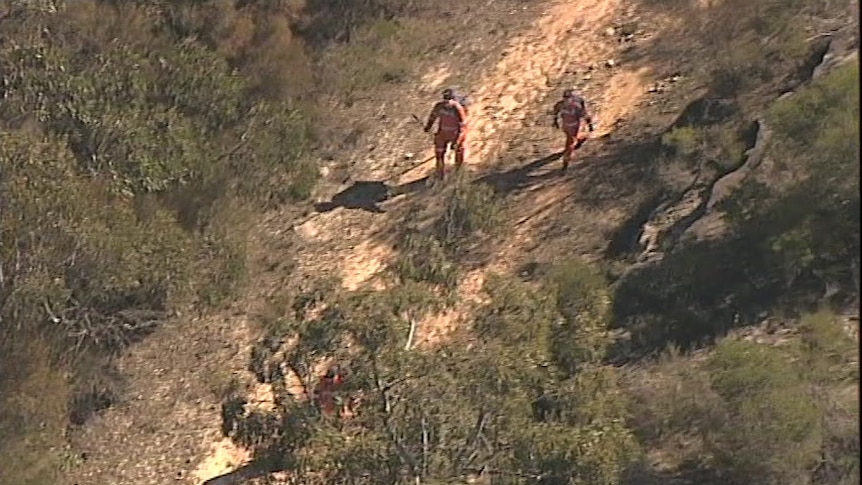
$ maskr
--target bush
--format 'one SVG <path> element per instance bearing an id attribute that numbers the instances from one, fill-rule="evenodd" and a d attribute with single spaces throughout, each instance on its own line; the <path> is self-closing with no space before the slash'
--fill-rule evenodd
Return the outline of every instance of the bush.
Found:
<path id="1" fill-rule="evenodd" d="M 484 290 L 490 296 L 490 303 L 482 308 L 475 317 L 473 325 L 474 331 L 481 341 L 495 341 L 513 349 L 517 348 L 525 365 L 547 366 L 552 363 L 548 350 L 552 343 L 552 330 L 561 317 L 555 309 L 553 299 L 536 290 L 526 283 L 497 276 L 492 276 L 486 280 Z"/>
<path id="2" fill-rule="evenodd" d="M 612 303 L 611 296 L 607 281 L 598 269 L 575 259 L 561 264 L 555 269 L 552 278 L 552 283 L 556 291 L 557 309 L 565 320 L 553 328 L 552 347 L 556 363 L 564 373 L 573 374 L 583 363 L 598 362 L 604 358 L 612 339 L 609 333 Z"/>
<path id="3" fill-rule="evenodd" d="M 725 427 L 711 432 L 708 441 L 716 460 L 716 466 L 732 483 L 799 484 L 808 483 L 810 471 L 818 461 L 823 440 L 822 415 L 812 394 L 799 369 L 778 349 L 744 341 L 726 340 L 719 345 L 710 362 L 710 378 L 713 389 L 725 400 L 727 413 Z"/>
<path id="4" fill-rule="evenodd" d="M 17 335 L 0 334 L 0 437 L 0 453 L 4 458 L 4 463 L 0 470 L 0 482 L 11 485 L 37 485 L 47 483 L 56 483 L 60 479 L 59 470 L 63 463 L 64 435 L 68 416 L 67 397 L 71 391 L 71 387 L 63 372 L 55 367 L 53 343 L 28 333 L 23 332 Z"/>
<path id="5" fill-rule="evenodd" d="M 800 363 L 808 380 L 817 391 L 820 407 L 823 411 L 824 437 L 820 463 L 812 474 L 816 483 L 845 484 L 858 483 L 860 466 L 859 431 L 859 344 L 845 332 L 840 318 L 829 312 L 822 311 L 802 318 L 800 324 Z"/>
<path id="6" fill-rule="evenodd" d="M 751 183 L 735 195 L 728 209 L 729 215 L 742 233 L 764 246 L 764 251 L 778 261 L 784 272 L 783 278 L 790 284 L 808 279 L 823 280 L 849 293 L 858 288 L 858 277 L 852 273 L 849 262 L 857 261 L 860 248 L 859 229 L 860 208 L 859 195 L 859 105 L 858 66 L 850 65 L 835 70 L 789 98 L 776 103 L 770 111 L 768 123 L 772 124 L 775 134 L 770 149 L 770 158 L 784 162 L 779 165 L 785 182 L 768 187 L 761 185 L 754 191 Z"/>
<path id="7" fill-rule="evenodd" d="M 268 363 L 257 362 L 255 368 L 296 369 L 307 383 L 316 378 L 311 368 L 323 358 L 335 358 L 348 372 L 340 397 L 358 403 L 350 419 L 322 416 L 291 399 L 277 399 L 281 408 L 268 415 L 246 415 L 230 429 L 255 431 L 235 436 L 267 456 L 289 456 L 282 464 L 291 471 L 313 479 L 313 483 L 376 483 L 419 479 L 426 483 L 448 483 L 482 468 L 509 483 L 523 483 L 531 477 L 542 477 L 543 483 L 615 483 L 628 463 L 638 454 L 625 422 L 625 404 L 618 392 L 615 371 L 590 364 L 570 379 L 560 380 L 549 361 L 549 334 L 558 316 L 554 299 L 516 280 L 490 279 L 486 289 L 493 299 L 479 311 L 475 326 L 480 338 L 468 346 L 456 342 L 434 351 L 406 350 L 402 343 L 408 332 L 406 312 L 425 301 L 414 293 L 402 294 L 400 290 L 367 293 L 331 294 L 316 302 L 325 303 L 323 311 L 298 315 L 288 334 L 298 333 L 299 341 L 282 352 L 257 347 L 256 360 L 271 359 Z M 253 428 L 251 423 L 281 423 Z M 289 442 L 278 444 L 279 437 L 290 437 Z"/>
<path id="8" fill-rule="evenodd" d="M 799 0 L 768 0 L 754 3 L 741 0 L 730 0 L 719 3 L 698 20 L 708 22 L 707 28 L 701 34 L 715 52 L 721 52 L 717 66 L 713 71 L 712 92 L 719 96 L 736 96 L 780 76 L 784 67 L 796 65 L 807 49 L 803 30 L 806 2 Z"/>
<path id="9" fill-rule="evenodd" d="M 857 343 L 847 333 L 839 319 L 833 313 L 823 311 L 803 317 L 799 325 L 802 362 L 811 379 L 822 385 L 858 382 L 859 376 L 859 366 L 854 365 L 858 358 L 859 350 Z"/>
<path id="10" fill-rule="evenodd" d="M 0 315 L 16 324 L 36 328 L 53 320 L 51 327 L 73 342 L 114 350 L 123 346 L 134 333 L 161 319 L 172 304 L 182 300 L 188 270 L 194 259 L 193 243 L 167 211 L 160 210 L 147 222 L 138 222 L 132 201 L 122 194 L 111 193 L 110 185 L 101 180 L 75 175 L 75 161 L 59 140 L 42 141 L 21 135 L 5 135 L 0 152 L 6 170 L 2 186 L 4 211 L 0 216 L 2 231 L 1 261 L 11 284 L 0 301 Z"/>
<path id="11" fill-rule="evenodd" d="M 443 214 L 435 224 L 435 234 L 448 250 L 456 252 L 467 239 L 482 234 L 495 234 L 500 222 L 500 203 L 490 185 L 482 183 L 476 184 L 471 184 L 462 179 L 455 184 L 450 193 L 445 194 L 446 200 Z"/>
<path id="12" fill-rule="evenodd" d="M 778 345 L 768 345 L 729 338 L 721 341 L 706 359 L 680 353 L 671 348 L 657 361 L 631 368 L 628 386 L 632 399 L 633 426 L 642 443 L 662 456 L 662 465 L 683 472 L 696 471 L 699 483 L 731 484 L 738 483 L 843 484 L 858 478 L 858 383 L 854 379 L 858 349 L 845 347 L 849 338 L 842 333 L 833 316 L 822 312 L 802 317 L 801 334 Z"/>
<path id="13" fill-rule="evenodd" d="M 662 136 L 662 144 L 673 149 L 678 154 L 684 156 L 690 156 L 698 153 L 703 142 L 702 137 L 697 128 L 688 126 L 674 128 Z"/>
<path id="14" fill-rule="evenodd" d="M 655 361 L 645 365 L 634 366 L 628 369 L 627 387 L 630 406 L 632 428 L 643 446 L 651 450 L 665 450 L 669 453 L 665 460 L 669 466 L 678 465 L 690 460 L 701 466 L 707 466 L 708 457 L 704 455 L 702 442 L 707 430 L 716 429 L 723 425 L 723 402 L 710 385 L 709 374 L 700 363 L 683 354 L 675 347 L 669 347 Z"/>
<path id="15" fill-rule="evenodd" d="M 306 114 L 290 100 L 264 102 L 266 82 L 285 79 L 285 65 L 307 65 L 301 43 L 285 41 L 285 22 L 264 22 L 261 12 L 244 11 L 231 18 L 235 2 L 105 2 L 83 0 L 79 2 L 17 2 L 0 19 L 0 69 L 3 73 L 0 110 L 0 247 L 0 358 L 4 415 L 0 417 L 3 452 L 13 456 L 17 464 L 3 467 L 1 482 L 17 483 L 52 483 L 60 460 L 52 450 L 62 450 L 63 430 L 69 421 L 77 425 L 113 401 L 110 375 L 106 375 L 104 360 L 149 332 L 183 306 L 220 306 L 238 294 L 245 281 L 247 210 L 255 204 L 276 204 L 308 197 L 319 174 L 305 153 L 310 135 Z M 254 59 L 240 66 L 237 60 L 261 46 L 287 46 L 273 72 L 249 73 L 248 67 L 272 58 Z M 52 404 L 27 410 L 21 403 L 33 403 L 33 384 L 45 384 Z M 211 22 L 213 37 L 185 37 L 202 17 Z M 302 70 L 297 69 L 284 94 L 303 90 Z M 46 342 L 31 359 L 26 353 L 31 341 Z M 5 370 L 19 364 L 27 376 L 17 379 Z"/>
<path id="16" fill-rule="evenodd" d="M 399 253 L 393 269 L 402 282 L 426 282 L 434 285 L 438 285 L 447 290 L 454 289 L 458 283 L 458 266 L 453 262 L 443 245 L 434 236 L 416 232 L 412 232 L 405 235 L 399 249 Z"/>

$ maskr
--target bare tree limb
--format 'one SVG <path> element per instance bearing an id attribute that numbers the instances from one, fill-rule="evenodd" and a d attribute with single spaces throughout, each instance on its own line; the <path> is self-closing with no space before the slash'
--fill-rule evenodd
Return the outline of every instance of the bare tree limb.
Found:
<path id="1" fill-rule="evenodd" d="M 423 414 L 421 419 L 422 441 L 422 446 L 423 452 L 422 461 L 423 475 L 428 475 L 428 464 L 429 442 L 429 436 L 428 434 L 426 418 L 423 411 Z"/>
<path id="2" fill-rule="evenodd" d="M 416 320 L 410 317 L 410 326 L 406 344 L 404 350 L 408 351 L 411 349 L 415 332 L 416 326 Z M 0 276 L 2 276 L 2 273 L 0 273 Z"/>
<path id="3" fill-rule="evenodd" d="M 391 414 L 393 406 L 388 391 L 391 385 L 383 386 L 377 364 L 377 360 L 372 355 L 371 364 L 375 386 L 383 401 L 384 407 L 384 425 L 390 440 L 393 444 L 402 460 L 409 465 L 414 476 L 416 476 L 419 468 L 414 458 L 404 447 L 392 425 Z"/>
<path id="4" fill-rule="evenodd" d="M 454 461 L 454 466 L 458 468 L 463 468 L 467 466 L 467 464 L 461 464 L 465 453 L 470 449 L 474 447 L 481 434 L 485 424 L 487 415 L 487 413 L 483 408 L 479 413 L 470 436 L 467 440 L 464 445 L 459 451 Z M 457 469 L 452 471 L 457 473 Z"/>

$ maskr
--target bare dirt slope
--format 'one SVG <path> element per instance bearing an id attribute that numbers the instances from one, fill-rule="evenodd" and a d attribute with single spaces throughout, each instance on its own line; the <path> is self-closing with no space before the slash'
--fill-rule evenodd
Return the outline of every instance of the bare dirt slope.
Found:
<path id="1" fill-rule="evenodd" d="M 508 25 L 504 44 L 487 41 L 466 54 L 460 45 L 450 62 L 430 68 L 418 87 L 397 100 L 382 103 L 396 114 L 381 122 L 368 144 L 351 153 L 347 180 L 333 176 L 319 192 L 322 203 L 357 182 L 403 184 L 419 179 L 431 169 L 429 140 L 417 128 L 408 113 L 424 114 L 444 84 L 458 83 L 470 93 L 474 101 L 468 169 L 474 177 L 484 176 L 513 202 L 509 214 L 511 233 L 490 259 L 464 277 L 465 298 L 477 291 L 488 271 L 509 271 L 538 245 L 537 237 L 554 239 L 555 220 L 567 219 L 566 231 L 577 233 L 566 252 L 597 256 L 605 244 L 606 232 L 631 210 L 632 198 L 613 193 L 625 180 L 605 184 L 603 158 L 610 156 L 620 128 L 640 104 L 654 73 L 649 66 L 611 63 L 620 47 L 617 36 L 608 30 L 624 12 L 621 0 L 560 0 L 540 2 L 518 9 L 506 3 L 507 15 L 520 20 Z M 218 390 L 231 375 L 247 378 L 248 347 L 254 336 L 250 322 L 269 300 L 288 288 L 325 275 L 339 275 L 346 289 L 382 284 L 379 276 L 393 256 L 392 238 L 411 195 L 382 203 L 377 210 L 351 210 L 348 203 L 314 215 L 302 225 L 292 226 L 291 216 L 275 211 L 262 220 L 250 236 L 253 250 L 248 298 L 220 315 L 166 327 L 131 352 L 120 364 L 134 391 L 75 435 L 77 465 L 70 470 L 67 483 L 133 485 L 164 483 L 200 483 L 238 467 L 248 456 L 221 438 Z M 564 176 L 553 171 L 552 156 L 559 148 L 559 134 L 550 129 L 547 111 L 563 86 L 578 85 L 591 103 L 599 130 L 581 152 L 583 163 Z M 458 310 L 433 318 L 421 325 L 422 339 L 430 340 L 457 322 Z M 499 15 L 498 6 L 491 0 L 485 10 Z M 428 195 L 419 201 L 440 204 Z"/>
<path id="2" fill-rule="evenodd" d="M 473 100 L 467 166 L 473 177 L 491 184 L 511 202 L 507 219 L 512 223 L 504 244 L 494 249 L 492 258 L 464 276 L 460 291 L 464 303 L 420 323 L 419 341 L 435 340 L 437 335 L 456 325 L 464 310 L 482 286 L 485 274 L 490 271 L 512 271 L 530 250 L 539 247 L 537 237 L 552 240 L 555 234 L 542 234 L 551 219 L 565 217 L 578 223 L 566 230 L 579 236 L 562 254 L 598 255 L 605 249 L 607 235 L 628 215 L 640 194 L 620 195 L 617 190 L 627 182 L 621 178 L 615 183 L 603 183 L 608 168 L 595 163 L 600 154 L 608 156 L 609 142 L 642 102 L 655 75 L 652 64 L 619 65 L 615 60 L 621 45 L 612 26 L 628 13 L 621 2 L 614 0 L 596 0 L 584 2 L 552 1 L 533 24 L 509 41 L 495 61 L 490 62 L 467 89 Z M 391 214 L 329 212 L 318 215 L 296 228 L 307 244 L 326 244 L 338 239 L 343 245 L 330 251 L 338 256 L 307 259 L 303 266 L 308 273 L 323 272 L 320 262 L 339 272 L 345 288 L 354 290 L 364 285 L 382 287 L 381 272 L 394 257 L 393 238 L 397 222 L 404 218 L 411 203 L 398 198 L 380 205 Z M 576 85 L 589 101 L 599 129 L 581 152 L 584 163 L 567 176 L 559 176 L 552 161 L 561 144 L 559 134 L 550 128 L 549 108 L 564 87 Z M 390 177 L 391 185 L 406 186 L 431 173 L 433 152 L 427 148 L 416 158 L 422 162 L 406 171 L 374 174 L 381 178 Z M 439 65 L 424 78 L 425 105 L 437 97 L 442 75 L 453 70 Z M 384 151 L 391 154 L 405 153 L 400 140 L 394 138 Z M 426 204 L 439 205 L 440 201 L 417 194 L 412 206 Z"/>
<path id="3" fill-rule="evenodd" d="M 614 59 L 620 45 L 611 26 L 624 12 L 619 0 L 594 0 L 583 2 L 562 1 L 550 2 L 535 22 L 511 39 L 499 54 L 499 60 L 490 62 L 466 88 L 472 99 L 467 168 L 476 177 L 510 168 L 509 172 L 500 174 L 501 180 L 511 181 L 520 176 L 533 178 L 533 187 L 517 196 L 510 220 L 516 221 L 507 245 L 498 249 L 495 260 L 465 276 L 461 292 L 467 302 L 480 289 L 484 272 L 510 270 L 503 262 L 513 262 L 529 245 L 536 228 L 552 211 L 559 216 L 561 208 L 585 224 L 592 246 L 578 252 L 598 254 L 605 229 L 618 223 L 622 215 L 606 208 L 601 210 L 559 202 L 571 199 L 580 189 L 577 177 L 557 177 L 543 168 L 560 146 L 559 134 L 550 129 L 548 111 L 564 86 L 578 86 L 590 101 L 599 128 L 594 135 L 598 146 L 583 149 L 584 157 L 594 156 L 614 130 L 631 114 L 646 93 L 652 70 L 642 65 L 618 66 Z M 338 256 L 306 259 L 303 268 L 308 273 L 323 272 L 322 263 L 330 270 L 339 271 L 345 289 L 356 289 L 364 285 L 381 287 L 380 273 L 393 258 L 393 224 L 403 213 L 404 200 L 398 199 L 380 205 L 397 217 L 365 212 L 350 214 L 335 211 L 320 214 L 298 227 L 297 231 L 307 243 L 325 245 L 337 240 L 343 245 L 329 250 Z M 392 173 L 373 169 L 373 176 L 389 179 L 394 186 L 406 186 L 429 174 L 433 166 L 433 152 L 428 147 L 416 158 L 422 162 L 408 170 Z M 452 70 L 451 66 L 439 65 L 425 76 L 420 91 L 428 94 L 424 104 L 432 102 Z M 462 312 L 457 307 L 420 325 L 420 341 L 452 324 Z M 375 145 L 375 151 L 397 155 L 405 152 L 402 138 Z M 522 151 L 525 144 L 532 148 L 530 155 L 514 154 Z M 529 156 L 541 157 L 538 163 L 529 163 Z"/>

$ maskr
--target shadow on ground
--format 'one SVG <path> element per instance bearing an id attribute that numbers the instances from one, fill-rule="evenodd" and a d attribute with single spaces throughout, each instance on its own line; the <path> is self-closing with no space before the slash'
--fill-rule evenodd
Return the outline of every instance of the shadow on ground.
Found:
<path id="1" fill-rule="evenodd" d="M 656 355 L 672 344 L 685 352 L 710 345 L 733 329 L 759 322 L 769 315 L 776 314 L 794 315 L 815 310 L 823 304 L 838 307 L 844 305 L 845 295 L 852 295 L 849 275 L 839 281 L 849 281 L 834 296 L 825 297 L 824 281 L 813 274 L 801 274 L 789 281 L 784 278 L 786 270 L 780 257 L 770 249 L 769 239 L 750 233 L 743 232 L 723 239 L 695 242 L 666 254 L 662 260 L 633 270 L 615 284 L 613 314 L 614 326 L 628 331 L 632 339 L 621 343 L 612 353 L 611 361 L 622 362 Z"/>
<path id="2" fill-rule="evenodd" d="M 669 343 L 687 350 L 710 344 L 741 322 L 750 322 L 774 305 L 780 292 L 777 282 L 764 278 L 776 271 L 774 262 L 760 251 L 754 250 L 744 239 L 697 243 L 666 255 L 660 262 L 633 270 L 617 284 L 614 297 L 614 323 L 630 332 L 632 340 L 626 345 L 625 354 L 634 357 L 641 357 L 661 352 Z"/>
<path id="3" fill-rule="evenodd" d="M 719 474 L 700 463 L 690 461 L 686 461 L 671 469 L 658 471 L 645 464 L 639 464 L 627 472 L 621 481 L 621 485 L 692 485 L 696 484 L 705 485 L 717 485 L 725 483 Z"/>
<path id="4" fill-rule="evenodd" d="M 483 183 L 489 185 L 498 195 L 507 195 L 525 190 L 543 183 L 575 176 L 582 180 L 584 186 L 580 196 L 599 199 L 611 197 L 621 192 L 631 192 L 632 188 L 648 183 L 655 171 L 649 162 L 651 155 L 656 149 L 656 139 L 638 140 L 617 147 L 610 143 L 600 142 L 595 145 L 605 154 L 582 152 L 574 164 L 565 172 L 558 170 L 542 170 L 561 157 L 562 152 L 553 153 L 512 169 L 485 174 L 473 180 L 473 184 Z M 367 211 L 373 213 L 386 213 L 380 204 L 397 196 L 418 192 L 428 187 L 428 176 L 400 185 L 391 185 L 385 181 L 357 181 L 332 197 L 330 201 L 317 203 L 313 205 L 317 212 L 328 212 L 338 208 Z"/>
<path id="5" fill-rule="evenodd" d="M 484 183 L 490 186 L 498 194 L 506 194 L 525 189 L 531 186 L 548 180 L 552 178 L 559 177 L 561 172 L 557 171 L 550 171 L 535 175 L 535 172 L 552 162 L 560 158 L 563 152 L 557 152 L 535 160 L 523 166 L 500 172 L 494 172 L 477 178 L 473 183 Z"/>
<path id="6" fill-rule="evenodd" d="M 234 470 L 212 478 L 205 481 L 202 485 L 237 485 L 245 483 L 253 479 L 265 476 L 278 471 L 283 467 L 278 466 L 266 460 L 255 460 Z"/>
<path id="7" fill-rule="evenodd" d="M 597 149 L 582 151 L 582 145 L 578 145 L 579 150 L 576 154 L 575 160 L 565 172 L 561 169 L 543 170 L 546 166 L 562 157 L 561 151 L 537 159 L 522 166 L 505 171 L 491 173 L 478 178 L 475 182 L 489 184 L 498 194 L 505 195 L 525 190 L 546 182 L 576 177 L 585 183 L 579 195 L 589 199 L 599 195 L 598 189 L 622 190 L 628 184 L 641 180 L 641 173 L 631 177 L 625 174 L 632 172 L 632 161 L 641 161 L 643 152 L 642 141 L 617 147 L 605 140 L 597 140 L 589 143 Z M 626 155 L 633 154 L 634 158 Z"/>
<path id="8" fill-rule="evenodd" d="M 313 204 L 316 212 L 328 212 L 340 207 L 347 209 L 362 210 L 374 213 L 385 213 L 385 211 L 378 205 L 396 196 L 412 193 L 427 187 L 427 176 L 402 185 L 390 185 L 383 181 L 356 181 L 351 186 L 336 194 L 330 201 Z"/>

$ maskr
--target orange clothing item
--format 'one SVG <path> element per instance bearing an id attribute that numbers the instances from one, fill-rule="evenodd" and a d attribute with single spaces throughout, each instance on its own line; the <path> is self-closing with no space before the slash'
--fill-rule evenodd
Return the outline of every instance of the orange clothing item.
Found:
<path id="1" fill-rule="evenodd" d="M 438 128 L 434 139 L 436 167 L 438 175 L 442 176 L 444 172 L 445 157 L 447 149 L 451 144 L 455 152 L 455 160 L 456 166 L 460 167 L 464 162 L 466 151 L 467 111 L 465 107 L 455 99 L 438 101 L 432 108 L 426 124 L 426 129 L 430 128 L 435 122 L 439 120 Z"/>
<path id="2" fill-rule="evenodd" d="M 563 156 L 563 160 L 564 164 L 568 164 L 573 159 L 574 151 L 580 147 L 585 141 L 587 137 L 585 134 L 580 132 L 578 125 L 574 127 L 566 128 L 564 126 L 563 130 L 566 136 L 564 145 Z"/>
<path id="3" fill-rule="evenodd" d="M 564 130 L 579 127 L 582 119 L 588 123 L 592 123 L 592 119 L 587 109 L 584 99 L 576 96 L 570 98 L 561 100 L 554 105 L 553 112 L 554 117 L 560 117 L 562 122 L 561 126 Z"/>
<path id="4" fill-rule="evenodd" d="M 553 116 L 561 118 L 562 123 L 560 127 L 565 134 L 565 140 L 563 152 L 563 162 L 565 166 L 572 160 L 574 151 L 582 145 L 586 138 L 585 134 L 580 133 L 581 119 L 591 124 L 592 118 L 586 108 L 585 102 L 582 97 L 574 96 L 570 98 L 561 100 L 554 105 L 553 112 Z"/>
<path id="5" fill-rule="evenodd" d="M 335 406 L 334 393 L 343 382 L 341 375 L 337 375 L 332 378 L 321 376 L 315 393 L 315 399 L 324 414 L 332 414 L 335 410 Z"/>
<path id="6" fill-rule="evenodd" d="M 426 126 L 431 127 L 438 119 L 439 123 L 437 132 L 458 133 L 465 131 L 467 124 L 467 112 L 465 108 L 455 100 L 443 100 L 436 103 L 432 108 L 427 121 Z"/>
<path id="7" fill-rule="evenodd" d="M 466 134 L 463 132 L 452 132 L 438 131 L 435 135 L 434 141 L 435 147 L 435 157 L 438 161 L 438 165 L 442 165 L 447 149 L 451 144 L 455 152 L 455 162 L 457 166 L 463 164 L 466 153 Z"/>

